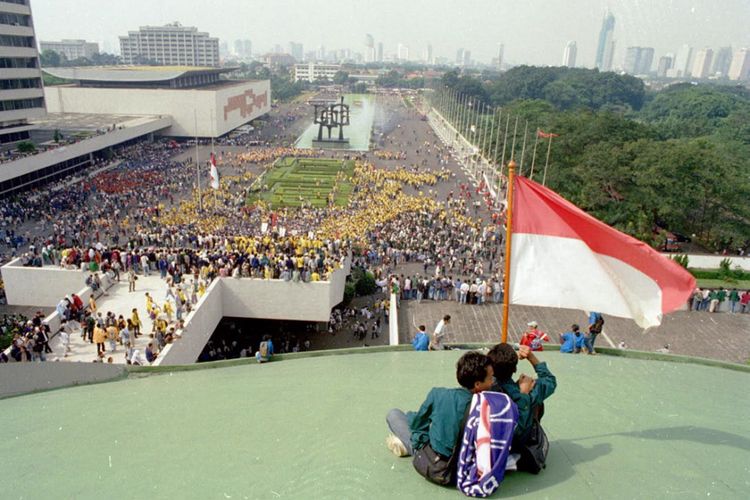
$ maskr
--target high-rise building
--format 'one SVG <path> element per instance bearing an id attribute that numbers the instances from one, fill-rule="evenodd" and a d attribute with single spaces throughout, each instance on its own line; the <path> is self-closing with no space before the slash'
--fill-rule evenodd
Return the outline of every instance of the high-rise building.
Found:
<path id="1" fill-rule="evenodd" d="M 721 47 L 714 56 L 713 61 L 713 66 L 711 71 L 712 75 L 717 76 L 720 78 L 725 78 L 727 77 L 732 60 L 732 47 Z"/>
<path id="2" fill-rule="evenodd" d="M 289 42 L 289 54 L 298 62 L 302 62 L 304 54 L 304 48 L 302 43 L 293 42 Z"/>
<path id="3" fill-rule="evenodd" d="M 464 60 L 465 56 L 464 55 L 465 51 L 463 48 L 459 48 L 456 53 L 456 64 L 459 65 L 463 65 Z"/>
<path id="4" fill-rule="evenodd" d="M 433 48 L 431 44 L 428 44 L 425 49 L 424 54 L 424 59 L 425 63 L 430 64 L 434 64 Z"/>
<path id="5" fill-rule="evenodd" d="M 398 43 L 397 48 L 397 59 L 400 61 L 408 61 L 409 59 L 409 48 L 406 44 Z"/>
<path id="6" fill-rule="evenodd" d="M 729 80 L 746 81 L 750 81 L 750 48 L 742 48 L 742 49 L 735 51 L 728 74 Z"/>
<path id="7" fill-rule="evenodd" d="M 625 59 L 623 66 L 623 70 L 627 73 L 634 75 L 645 75 L 650 73 L 653 62 L 654 53 L 654 49 L 649 47 L 627 47 Z"/>
<path id="8" fill-rule="evenodd" d="M 211 38 L 208 33 L 198 31 L 196 27 L 184 27 L 177 22 L 159 27 L 149 26 L 140 27 L 138 31 L 130 31 L 127 36 L 119 36 L 122 60 L 126 64 L 139 64 L 151 61 L 164 65 L 199 66 L 219 66 L 220 62 L 218 38 Z"/>
<path id="9" fill-rule="evenodd" d="M 667 76 L 673 78 L 682 78 L 690 76 L 692 67 L 694 49 L 685 43 L 681 48 L 675 57 L 673 67 L 667 72 Z"/>
<path id="10" fill-rule="evenodd" d="M 95 55 L 99 53 L 99 45 L 95 42 L 88 42 L 84 40 L 73 40 L 65 39 L 60 41 L 40 41 L 40 52 L 50 50 L 63 56 L 69 61 L 83 58 L 90 59 Z"/>
<path id="11" fill-rule="evenodd" d="M 498 70 L 502 70 L 502 66 L 504 58 L 504 44 L 500 43 L 498 44 L 497 63 L 497 68 Z"/>
<path id="12" fill-rule="evenodd" d="M 382 42 L 378 42 L 377 47 L 377 51 L 376 60 L 381 63 L 384 59 L 384 55 L 383 44 Z"/>
<path id="13" fill-rule="evenodd" d="M 44 116 L 46 111 L 37 46 L 30 5 L 28 0 L 15 0 L 12 2 L 0 1 L 0 69 L 2 85 L 0 89 L 0 144 L 22 141 L 29 138 L 29 130 L 33 128 L 27 120 Z"/>
<path id="14" fill-rule="evenodd" d="M 576 63 L 577 49 L 577 45 L 575 41 L 569 41 L 566 45 L 564 52 L 563 62 L 563 66 L 571 68 L 574 68 Z"/>
<path id="15" fill-rule="evenodd" d="M 243 59 L 249 59 L 252 54 L 252 44 L 250 40 L 245 39 L 243 40 L 235 40 L 234 45 L 234 53 L 238 58 Z"/>
<path id="16" fill-rule="evenodd" d="M 602 26 L 600 31 L 597 48 L 595 64 L 597 68 L 604 71 L 608 71 L 611 69 L 613 52 L 614 50 L 614 41 L 613 39 L 615 23 L 615 19 L 611 12 L 607 12 L 602 22 Z"/>
<path id="17" fill-rule="evenodd" d="M 672 69 L 674 62 L 674 54 L 667 54 L 661 57 L 658 62 L 657 71 L 657 76 L 663 78 L 667 76 L 668 72 Z"/>
<path id="18" fill-rule="evenodd" d="M 713 50 L 709 48 L 705 48 L 697 51 L 693 65 L 692 74 L 693 77 L 702 79 L 708 77 L 710 73 L 713 56 Z"/>
<path id="19" fill-rule="evenodd" d="M 374 37 L 369 33 L 365 35 L 365 40 L 364 44 L 365 46 L 365 51 L 364 56 L 365 62 L 374 62 L 376 59 L 376 54 Z"/>

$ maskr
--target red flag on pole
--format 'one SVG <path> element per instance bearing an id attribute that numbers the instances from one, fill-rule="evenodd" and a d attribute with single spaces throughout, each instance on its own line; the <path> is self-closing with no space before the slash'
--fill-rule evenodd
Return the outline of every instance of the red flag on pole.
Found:
<path id="1" fill-rule="evenodd" d="M 632 319 L 643 328 L 659 325 L 663 314 L 671 312 L 684 305 L 696 286 L 695 278 L 677 263 L 663 256 L 648 245 L 616 230 L 586 213 L 551 190 L 523 177 L 516 177 L 514 184 L 510 292 L 510 303 L 596 311 Z"/>
<path id="2" fill-rule="evenodd" d="M 543 130 L 539 129 L 538 128 L 537 134 L 539 138 L 548 138 L 559 137 L 559 134 L 549 133 L 545 133 Z"/>

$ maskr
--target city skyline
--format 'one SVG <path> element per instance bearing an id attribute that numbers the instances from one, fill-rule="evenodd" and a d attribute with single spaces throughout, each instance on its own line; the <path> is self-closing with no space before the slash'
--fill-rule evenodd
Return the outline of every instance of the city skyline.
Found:
<path id="1" fill-rule="evenodd" d="M 313 3 L 306 0 L 278 0 L 272 4 L 253 1 L 224 0 L 220 8 L 202 9 L 203 4 L 189 0 L 163 0 L 157 3 L 134 0 L 129 5 L 109 4 L 103 16 L 100 2 L 92 0 L 69 0 L 63 3 L 50 0 L 32 0 L 38 39 L 81 38 L 102 43 L 102 51 L 115 52 L 118 37 L 142 26 L 158 26 L 177 21 L 186 26 L 194 26 L 231 46 L 236 39 L 252 40 L 254 54 L 268 52 L 275 46 L 287 47 L 290 41 L 302 43 L 308 50 L 323 45 L 329 49 L 346 49 L 365 53 L 363 38 L 370 33 L 377 47 L 382 42 L 386 55 L 397 54 L 398 44 L 409 47 L 410 58 L 418 61 L 431 44 L 433 57 L 453 61 L 459 47 L 470 51 L 474 60 L 487 65 L 497 56 L 497 43 L 504 43 L 504 59 L 509 64 L 560 65 L 559 53 L 571 39 L 577 41 L 577 66 L 594 67 L 597 38 L 605 12 L 610 11 L 617 20 L 613 34 L 616 43 L 613 67 L 622 66 L 627 46 L 653 46 L 657 55 L 676 52 L 683 45 L 720 48 L 727 45 L 737 49 L 750 46 L 750 32 L 744 28 L 750 18 L 750 0 L 726 0 L 719 10 L 710 0 L 669 0 L 645 9 L 638 0 L 598 0 L 594 6 L 586 0 L 520 2 L 477 0 L 466 10 L 466 4 L 452 0 L 416 1 L 404 5 L 391 0 L 384 0 L 376 5 L 358 1 L 330 0 L 325 10 L 313 9 Z M 321 29 L 329 19 L 331 30 Z M 557 23 L 558 19 L 566 19 L 564 26 Z M 299 15 L 300 8 L 306 10 L 304 17 Z M 228 11 L 235 13 L 228 18 L 224 14 Z M 263 19 L 255 23 L 244 19 Z"/>

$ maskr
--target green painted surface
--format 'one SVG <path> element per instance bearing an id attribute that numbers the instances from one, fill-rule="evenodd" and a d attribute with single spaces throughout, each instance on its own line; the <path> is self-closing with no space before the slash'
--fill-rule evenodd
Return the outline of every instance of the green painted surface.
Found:
<path id="1" fill-rule="evenodd" d="M 430 485 L 414 472 L 409 460 L 396 458 L 385 449 L 385 412 L 393 406 L 415 410 L 431 386 L 455 386 L 454 365 L 461 352 L 435 353 L 393 352 L 288 359 L 268 364 L 152 374 L 135 373 L 125 380 L 10 398 L 0 402 L 0 417 L 5 437 L 0 443 L 6 498 L 283 498 L 462 498 L 457 491 Z M 541 354 L 558 378 L 559 390 L 548 402 L 544 424 L 552 444 L 547 469 L 538 476 L 510 474 L 495 497 L 560 498 L 744 498 L 750 489 L 750 400 L 745 396 L 750 374 L 705 366 L 604 356 L 589 357 L 546 353 Z"/>
<path id="2" fill-rule="evenodd" d="M 264 176 L 260 183 L 268 189 L 249 194 L 248 203 L 252 203 L 259 199 L 266 201 L 274 208 L 285 207 L 300 207 L 303 203 L 317 208 L 328 207 L 329 195 L 334 192 L 333 201 L 336 206 L 346 206 L 353 189 L 351 178 L 354 171 L 355 163 L 351 160 L 346 161 L 329 159 L 301 158 L 284 157 L 277 160 L 272 167 Z"/>
<path id="3" fill-rule="evenodd" d="M 350 125 L 344 127 L 344 137 L 349 139 L 349 146 L 344 148 L 337 147 L 334 149 L 345 149 L 359 151 L 367 151 L 370 147 L 370 139 L 375 112 L 375 107 L 374 96 L 366 94 L 344 94 L 344 103 L 350 105 Z M 312 141 L 317 138 L 319 125 L 312 124 L 304 131 L 295 144 L 296 148 L 313 148 Z M 338 128 L 332 130 L 332 138 L 338 138 Z M 324 129 L 324 138 L 327 138 L 327 129 Z"/>

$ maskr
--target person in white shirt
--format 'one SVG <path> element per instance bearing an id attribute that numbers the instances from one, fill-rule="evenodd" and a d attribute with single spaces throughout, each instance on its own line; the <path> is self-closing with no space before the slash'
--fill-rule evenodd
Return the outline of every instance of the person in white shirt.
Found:
<path id="1" fill-rule="evenodd" d="M 441 350 L 445 349 L 442 343 L 444 337 L 446 332 L 445 327 L 450 323 L 451 317 L 450 315 L 445 315 L 442 320 L 439 321 L 434 331 L 429 347 L 430 350 Z"/>

